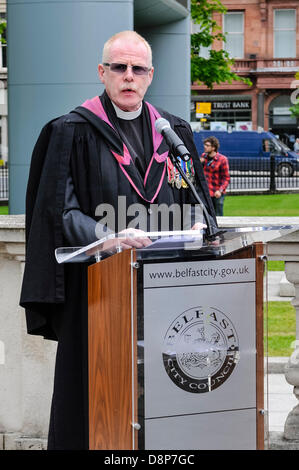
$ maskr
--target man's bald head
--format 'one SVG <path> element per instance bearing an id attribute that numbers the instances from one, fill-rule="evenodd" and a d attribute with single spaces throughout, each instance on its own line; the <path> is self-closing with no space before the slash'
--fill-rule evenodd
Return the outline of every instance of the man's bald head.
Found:
<path id="1" fill-rule="evenodd" d="M 102 59 L 102 63 L 109 62 L 110 60 L 110 50 L 112 45 L 116 42 L 120 42 L 124 40 L 129 40 L 136 43 L 136 45 L 142 43 L 147 50 L 148 54 L 148 58 L 149 62 L 147 66 L 152 67 L 152 51 L 150 46 L 148 42 L 140 35 L 137 32 L 128 30 L 129 31 L 123 31 L 118 33 L 114 35 L 106 41 L 103 48 Z"/>

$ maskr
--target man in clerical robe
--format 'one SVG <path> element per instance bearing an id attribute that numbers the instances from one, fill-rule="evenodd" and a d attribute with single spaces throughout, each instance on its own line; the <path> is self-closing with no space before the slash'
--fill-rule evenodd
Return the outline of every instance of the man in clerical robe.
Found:
<path id="1" fill-rule="evenodd" d="M 26 198 L 26 262 L 20 303 L 26 310 L 27 329 L 29 334 L 39 335 L 58 342 L 48 444 L 48 449 L 88 449 L 88 382 L 87 339 L 87 264 L 73 264 L 57 265 L 54 252 L 58 246 L 84 246 L 112 232 L 126 232 L 134 217 L 128 209 L 136 204 L 143 208 L 145 217 L 143 226 L 134 230 L 150 229 L 151 208 L 153 204 L 180 205 L 195 204 L 196 200 L 168 158 L 168 147 L 160 134 L 155 130 L 155 120 L 162 116 L 167 119 L 171 126 L 184 142 L 192 157 L 185 170 L 189 175 L 209 214 L 211 221 L 216 225 L 214 211 L 201 165 L 193 140 L 192 132 L 188 123 L 144 101 L 144 96 L 152 80 L 154 71 L 150 46 L 139 34 L 127 30 L 114 36 L 104 45 L 102 62 L 98 67 L 100 79 L 106 87 L 103 94 L 87 100 L 72 112 L 48 123 L 43 129 L 33 151 Z M 104 223 L 99 208 L 104 204 L 114 207 L 115 217 L 111 224 Z M 148 238 L 136 240 L 129 237 L 122 241 L 123 248 L 142 247 L 148 244 Z M 200 227 L 195 219 L 191 228 Z"/>

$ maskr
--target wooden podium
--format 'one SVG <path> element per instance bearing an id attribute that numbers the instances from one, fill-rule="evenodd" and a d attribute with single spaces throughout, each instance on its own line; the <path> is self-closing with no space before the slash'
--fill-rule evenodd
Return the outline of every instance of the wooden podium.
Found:
<path id="1" fill-rule="evenodd" d="M 90 449 L 264 449 L 264 357 L 263 334 L 263 243 L 255 243 L 223 256 L 203 256 L 191 251 L 182 258 L 174 257 L 173 253 L 153 258 L 139 258 L 135 250 L 127 250 L 89 266 L 89 429 Z"/>

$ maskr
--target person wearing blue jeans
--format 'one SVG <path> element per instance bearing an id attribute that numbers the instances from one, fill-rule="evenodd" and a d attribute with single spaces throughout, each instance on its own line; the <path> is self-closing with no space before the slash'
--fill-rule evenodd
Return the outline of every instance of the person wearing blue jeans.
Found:
<path id="1" fill-rule="evenodd" d="M 218 152 L 219 146 L 219 142 L 217 138 L 212 135 L 204 140 L 204 149 L 206 151 L 202 154 L 200 159 L 203 166 L 204 172 L 208 185 L 210 194 L 215 210 L 216 216 L 223 216 L 223 209 L 226 189 L 230 180 L 228 158 Z"/>

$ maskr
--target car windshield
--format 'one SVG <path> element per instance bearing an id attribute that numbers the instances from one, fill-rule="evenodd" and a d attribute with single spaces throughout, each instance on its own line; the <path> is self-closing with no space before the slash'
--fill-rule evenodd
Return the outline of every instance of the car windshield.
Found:
<path id="1" fill-rule="evenodd" d="M 286 151 L 290 151 L 290 148 L 284 143 L 278 139 L 274 141 L 276 144 L 276 145 L 278 144 L 282 149 Z"/>

